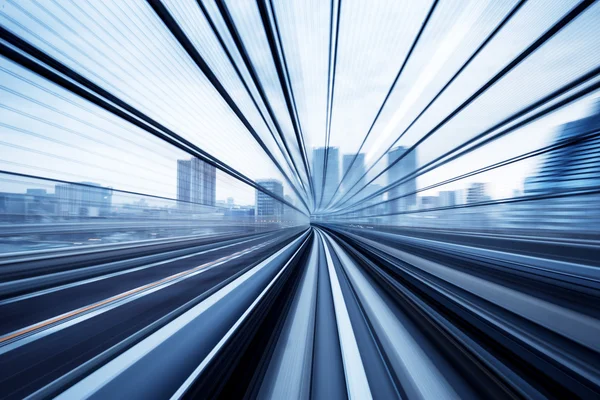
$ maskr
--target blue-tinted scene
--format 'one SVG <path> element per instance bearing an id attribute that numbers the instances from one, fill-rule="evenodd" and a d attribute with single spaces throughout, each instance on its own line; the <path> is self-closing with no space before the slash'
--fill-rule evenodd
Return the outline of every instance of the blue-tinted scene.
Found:
<path id="1" fill-rule="evenodd" d="M 487 399 L 600 399 L 600 1 L 583 0 L 0 0 L 0 399 Z"/>

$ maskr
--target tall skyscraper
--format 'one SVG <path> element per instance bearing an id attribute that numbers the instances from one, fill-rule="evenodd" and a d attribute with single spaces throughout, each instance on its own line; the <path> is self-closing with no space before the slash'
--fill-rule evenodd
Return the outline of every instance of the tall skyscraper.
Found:
<path id="1" fill-rule="evenodd" d="M 256 214 L 257 220 L 280 221 L 283 213 L 283 204 L 269 195 L 258 190 L 256 190 Z M 256 183 L 270 192 L 283 198 L 283 187 L 282 182 L 274 179 L 267 179 L 263 180 L 257 180 Z"/>
<path id="2" fill-rule="evenodd" d="M 339 184 L 340 180 L 339 155 L 339 149 L 336 147 L 329 147 L 327 153 L 327 162 L 325 179 L 323 179 L 323 175 L 325 167 L 324 161 L 326 150 L 325 146 L 313 149 L 313 158 L 312 163 L 313 171 L 313 180 L 315 185 L 316 205 L 322 208 L 326 207 L 331 200 Z"/>
<path id="3" fill-rule="evenodd" d="M 211 206 L 215 206 L 216 202 L 216 168 L 213 166 L 197 158 L 193 158 L 189 160 L 177 160 L 177 200 L 182 202 L 179 207 L 187 208 L 191 203 Z"/>
<path id="4" fill-rule="evenodd" d="M 342 176 L 346 176 L 342 183 L 342 188 L 343 192 L 349 192 L 356 182 L 356 186 L 352 191 L 362 188 L 365 182 L 365 177 L 363 176 L 365 173 L 365 153 L 358 153 L 353 165 L 352 162 L 355 156 L 354 154 L 345 154 L 342 158 L 342 165 L 343 171 Z M 351 163 L 352 165 L 350 172 L 349 170 Z"/>
<path id="5" fill-rule="evenodd" d="M 600 137 L 595 134 L 600 126 L 600 100 L 598 100 L 591 116 L 561 125 L 554 141 L 554 145 L 569 144 L 568 146 L 558 148 L 547 154 L 537 173 L 525 179 L 524 186 L 524 196 L 548 195 L 556 193 L 595 189 L 600 185 Z M 564 196 L 520 203 L 516 203 L 512 208 L 515 221 L 520 227 L 584 231 L 600 225 L 600 194 L 589 194 L 588 195 Z"/>
<path id="6" fill-rule="evenodd" d="M 561 126 L 554 142 L 557 145 L 570 141 L 580 139 L 580 141 L 573 145 L 556 149 L 548 154 L 536 176 L 526 178 L 525 191 L 527 195 L 549 194 L 558 191 L 583 189 L 600 185 L 600 137 L 596 135 L 588 138 L 585 136 L 600 128 L 600 100 L 596 104 L 595 111 L 591 116 L 567 123 Z"/>
<path id="7" fill-rule="evenodd" d="M 414 149 L 405 155 L 407 148 L 400 146 L 393 149 L 388 152 L 388 165 L 390 165 L 401 157 L 403 157 L 387 171 L 388 180 L 388 184 L 404 179 L 416 170 L 416 152 Z M 395 213 L 405 211 L 415 207 L 417 203 L 416 188 L 416 179 L 413 178 L 388 191 L 388 199 L 404 196 L 388 203 L 388 213 Z"/>

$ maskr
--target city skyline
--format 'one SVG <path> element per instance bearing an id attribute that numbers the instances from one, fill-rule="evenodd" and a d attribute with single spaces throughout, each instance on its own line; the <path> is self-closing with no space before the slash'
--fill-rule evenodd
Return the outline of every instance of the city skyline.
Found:
<path id="1" fill-rule="evenodd" d="M 466 42 L 470 32 L 479 32 L 511 9 L 507 1 L 496 4 L 458 2 L 441 5 L 433 16 L 435 21 L 445 12 L 451 12 L 453 22 L 425 31 L 417 47 L 419 56 L 410 58 L 397 86 L 383 103 L 403 57 L 385 63 L 392 48 L 405 55 L 410 46 L 403 37 L 380 26 L 383 41 L 374 48 L 373 58 L 362 59 L 361 68 L 383 68 L 376 74 L 362 74 L 358 81 L 349 64 L 342 62 L 331 106 L 330 133 L 326 142 L 321 135 L 328 118 L 321 108 L 326 81 L 306 80 L 294 70 L 290 77 L 292 87 L 305 83 L 298 116 L 305 128 L 305 150 L 289 142 L 290 155 L 278 153 L 277 145 L 258 115 L 249 108 L 248 97 L 234 97 L 258 135 L 287 175 L 294 175 L 294 164 L 300 171 L 300 181 L 306 180 L 299 153 L 307 151 L 307 164 L 313 165 L 312 150 L 324 142 L 338 150 L 341 155 L 364 154 L 368 180 L 387 163 L 386 149 L 399 146 L 409 148 L 458 101 L 468 94 L 471 86 L 484 81 L 496 70 L 502 67 L 500 55 L 511 56 L 516 49 L 525 46 L 540 33 L 541 25 L 519 23 L 528 12 L 543 20 L 557 20 L 570 9 L 565 3 L 548 10 L 536 4 L 527 4 L 503 30 L 518 38 L 517 43 L 498 36 L 469 68 L 470 85 L 461 76 L 436 103 L 438 108 L 429 110 L 412 129 L 404 134 L 403 130 L 457 66 L 457 61 L 470 52 Z M 189 156 L 179 149 L 160 148 L 161 141 L 109 114 L 95 115 L 73 97 L 59 98 L 53 85 L 3 60 L 3 79 L 11 88 L 21 84 L 27 96 L 15 97 L 5 93 L 12 107 L 0 110 L 6 124 L 3 166 L 7 170 L 74 182 L 89 180 L 114 189 L 177 199 L 176 170 L 162 167 Z M 159 121 L 194 142 L 204 151 L 226 162 L 254 180 L 266 178 L 280 179 L 297 206 L 303 208 L 302 202 L 281 173 L 258 146 L 223 102 L 212 102 L 213 108 L 188 112 L 196 97 L 170 98 L 171 86 L 162 86 L 161 79 L 155 79 L 155 86 L 143 84 L 144 75 L 131 80 L 116 60 L 109 60 L 113 68 L 103 77 L 122 95 L 116 81 L 125 82 L 134 103 L 159 116 Z M 542 95 L 550 82 L 553 87 L 573 74 L 589 70 L 593 65 L 593 59 L 586 59 L 576 67 L 556 62 L 565 54 L 551 50 L 558 47 L 565 52 L 593 54 L 595 33 L 590 23 L 599 15 L 598 7 L 594 6 L 580 16 L 576 24 L 570 24 L 538 51 L 535 61 L 527 60 L 505 80 L 516 87 L 529 84 L 531 94 Z M 481 165 L 503 153 L 515 154 L 518 148 L 529 149 L 551 142 L 554 127 L 585 114 L 598 93 L 592 93 L 528 126 L 448 165 L 418 178 L 419 186 L 426 186 L 465 171 L 465 165 Z M 462 113 L 433 136 L 443 140 L 429 140 L 418 146 L 417 164 L 422 165 L 451 146 L 469 138 L 495 122 L 485 110 L 494 110 L 494 115 L 507 115 L 531 99 L 514 92 L 500 104 L 484 96 L 473 105 L 471 113 Z M 524 162 L 521 166 L 489 177 L 491 197 L 500 198 L 523 188 L 523 180 L 534 173 L 536 164 Z M 16 11 L 11 6 L 1 14 L 7 26 L 18 30 L 28 41 L 58 22 L 46 20 L 47 27 L 35 20 L 23 20 L 25 30 L 19 30 L 7 16 Z M 235 196 L 240 204 L 253 204 L 254 189 L 217 184 L 216 200 Z M 410 32 L 419 31 L 418 17 L 411 20 L 385 1 L 374 12 L 381 13 L 381 18 L 401 18 Z M 205 81 L 191 80 L 182 74 L 174 84 L 179 88 L 194 87 L 214 100 L 215 92 Z M 259 68 L 261 81 L 278 92 L 269 93 L 270 102 L 277 103 L 281 94 L 271 70 Z M 341 41 L 340 60 L 351 59 L 363 43 Z M 293 132 L 291 117 L 276 108 L 283 136 L 289 140 Z M 533 75 L 520 72 L 529 70 L 539 56 L 551 65 Z M 91 32 L 78 25 L 79 35 L 96 48 L 101 44 Z M 148 104 L 139 94 L 142 88 L 165 95 Z M 437 33 L 447 37 L 455 52 L 440 52 L 441 42 L 434 39 Z M 310 31 L 308 20 L 296 27 L 311 37 L 326 35 L 325 31 Z M 30 147 L 45 149 L 42 153 L 32 153 L 18 143 L 21 135 L 27 135 Z M 350 102 L 344 100 L 354 86 L 370 88 Z M 314 71 L 326 72 L 328 67 L 323 58 L 314 58 Z M 30 118 L 34 109 L 42 118 L 18 131 L 22 122 Z M 75 59 L 81 55 L 80 44 L 74 42 L 67 55 Z M 416 15 L 425 16 L 429 8 L 425 3 L 412 6 Z M 119 49 L 135 51 L 134 42 L 113 42 Z M 162 43 L 156 42 L 149 48 L 172 54 Z M 60 106 L 63 114 L 57 114 L 44 103 Z M 93 19 L 91 23 L 103 32 L 108 28 Z M 14 184 L 7 182 L 0 188 L 9 193 Z M 339 176 L 344 172 L 343 159 L 337 162 Z M 236 12 L 251 13 L 252 6 L 246 5 Z M 238 80 L 228 90 L 242 89 Z M 527 144 L 519 142 L 520 136 L 528 136 Z M 328 51 L 325 45 L 314 54 Z M 93 73 L 98 73 L 98 65 L 91 66 Z M 220 49 L 214 57 L 224 57 Z M 56 117 L 54 125 L 45 122 Z M 40 165 L 53 166 L 41 171 Z M 328 75 L 318 73 L 319 80 Z M 229 140 L 217 139 L 225 134 Z M 305 195 L 299 184 L 300 197 Z M 341 29 L 349 29 L 347 21 Z M 71 147 L 82 150 L 73 153 Z"/>
<path id="2" fill-rule="evenodd" d="M 342 168 L 342 173 L 338 174 L 339 179 L 346 174 L 346 178 L 340 187 L 341 193 L 345 192 L 352 181 L 353 184 L 358 177 L 364 175 L 364 165 L 362 161 L 365 158 L 363 154 L 356 155 L 352 154 L 341 154 Z M 554 132 L 555 142 L 565 140 L 585 128 L 586 123 L 588 125 L 595 123 L 600 113 L 600 101 L 596 101 L 591 113 L 578 120 L 571 121 L 557 127 Z M 448 196 L 452 196 L 456 199 L 461 191 L 465 191 L 469 189 L 468 184 L 465 188 L 454 190 L 440 190 L 437 195 L 417 194 L 414 197 L 427 198 L 440 197 L 440 204 L 459 204 L 458 200 L 441 200 L 444 192 Z M 526 177 L 517 187 L 513 188 L 513 193 L 535 193 L 530 187 L 534 184 L 532 180 L 536 178 L 539 174 L 534 173 Z M 36 191 L 44 191 L 44 195 L 49 195 L 56 194 L 56 188 L 67 188 L 69 184 L 57 184 L 50 188 L 43 189 L 29 188 L 22 189 L 14 194 L 27 194 L 34 195 L 35 190 Z M 392 150 L 388 155 L 388 162 L 401 156 L 406 149 L 400 147 Z M 405 170 L 410 169 L 400 161 L 397 166 L 393 167 L 387 174 L 389 184 L 389 177 L 399 171 L 401 166 Z M 339 168 L 340 155 L 331 152 L 330 159 L 335 170 L 335 163 L 333 160 L 337 159 Z M 401 191 L 398 187 L 387 192 L 386 197 L 389 199 Z M 548 164 L 548 160 L 541 160 L 538 165 L 534 170 L 541 170 Z M 101 185 L 91 182 L 71 183 L 71 185 L 75 185 L 79 184 L 84 185 L 101 187 Z M 355 165 L 353 167 L 354 171 L 348 174 L 346 173 L 351 161 L 356 157 Z M 192 163 L 193 158 L 189 160 L 178 160 L 178 169 L 181 164 Z M 414 161 L 417 157 L 403 157 L 411 163 L 414 170 Z M 228 198 L 217 200 L 215 194 L 213 206 L 219 202 L 226 202 Z M 411 204 L 417 204 L 412 195 L 409 196 Z M 323 154 L 324 148 L 314 148 Z M 486 188 L 486 196 L 490 198 L 489 192 L 489 188 Z M 61 195 L 66 199 L 70 198 L 68 194 Z M 286 201 L 293 200 L 286 194 Z M 246 206 L 251 206 L 257 207 L 255 202 Z M 364 184 L 364 177 L 359 183 L 359 185 Z M 410 183 L 414 189 L 415 180 Z M 334 181 L 336 187 L 341 183 Z M 374 189 L 366 192 L 375 193 Z M 390 206 L 388 206 L 388 211 L 392 212 Z M 211 194 L 209 199 L 213 199 L 213 194 Z M 391 155 L 395 152 L 399 153 L 396 155 Z M 235 205 L 245 206 L 244 204 L 237 204 Z M 471 186 L 478 183 L 470 183 Z M 65 194 L 69 191 L 63 190 Z M 203 163 L 200 160 L 199 166 Z M 381 186 L 372 184 L 371 186 Z M 41 196 L 41 192 L 36 195 Z M 191 168 L 190 165 L 185 168 Z M 213 184 L 216 186 L 216 180 Z M 329 193 L 332 193 L 330 188 Z M 371 201 L 366 204 L 371 204 Z M 555 152 L 550 155 L 558 153 Z"/>

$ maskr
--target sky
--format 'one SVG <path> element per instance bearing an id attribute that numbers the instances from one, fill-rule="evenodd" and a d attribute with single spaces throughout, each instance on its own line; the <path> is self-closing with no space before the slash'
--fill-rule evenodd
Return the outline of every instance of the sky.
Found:
<path id="1" fill-rule="evenodd" d="M 256 86 L 214 1 L 202 2 L 221 37 L 216 37 L 196 0 L 164 0 L 169 10 L 281 168 L 282 173 L 144 0 L 109 0 L 98 2 L 71 0 L 0 0 L 0 24 L 137 108 L 251 179 L 274 178 L 285 182 L 284 193 L 300 204 L 284 174 L 303 196 L 300 181 L 308 184 L 294 127 L 299 125 L 311 166 L 312 148 L 324 146 L 329 133 L 329 145 L 339 147 L 341 154 L 355 154 L 370 131 L 361 151 L 367 154 L 368 179 L 387 166 L 385 152 L 391 145 L 411 146 L 579 2 L 575 1 L 528 1 L 431 107 L 400 139 L 396 139 L 515 5 L 515 0 L 478 1 L 440 0 L 386 102 L 386 97 L 433 3 L 429 1 L 345 0 L 341 3 L 336 39 L 330 47 L 330 3 L 317 0 L 274 1 L 273 15 L 287 68 L 298 117 L 290 114 L 255 1 L 227 0 L 227 7 L 260 84 Z M 126 191 L 176 198 L 176 161 L 189 155 L 0 56 L 0 169 L 69 181 L 90 181 Z M 596 3 L 419 146 L 416 164 L 423 165 L 545 95 L 600 65 L 600 6 Z M 550 144 L 558 125 L 587 115 L 599 94 L 593 93 L 582 100 L 435 171 L 418 178 L 417 185 L 421 187 Z M 489 182 L 492 197 L 509 197 L 536 168 L 540 160 L 532 160 L 453 184 L 451 191 L 482 178 Z M 253 204 L 255 190 L 219 172 L 216 199 L 235 198 L 238 204 Z M 13 190 L 9 183 L 0 181 L 0 192 Z M 233 66 L 218 39 L 223 40 L 234 61 Z M 259 88 L 266 94 L 268 105 L 260 100 Z M 290 155 L 284 154 L 281 136 L 285 139 Z M 293 163 L 301 168 L 297 177 L 293 169 Z M 387 184 L 386 175 L 374 183 Z"/>

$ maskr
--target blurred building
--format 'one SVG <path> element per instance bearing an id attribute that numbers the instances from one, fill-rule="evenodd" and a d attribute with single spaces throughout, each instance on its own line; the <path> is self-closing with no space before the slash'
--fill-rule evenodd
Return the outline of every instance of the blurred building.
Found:
<path id="1" fill-rule="evenodd" d="M 492 198 L 487 194 L 487 183 L 472 183 L 467 190 L 467 195 L 466 204 L 471 204 L 488 201 Z"/>
<path id="2" fill-rule="evenodd" d="M 593 115 L 585 118 L 567 123 L 560 127 L 554 143 L 558 146 L 565 143 L 576 142 L 571 145 L 553 150 L 546 157 L 539 171 L 535 176 L 527 178 L 525 184 L 526 195 L 548 194 L 560 191 L 566 191 L 600 187 L 600 136 L 596 135 L 592 136 L 600 127 L 600 101 Z"/>
<path id="3" fill-rule="evenodd" d="M 456 206 L 457 205 L 462 205 L 466 204 L 466 197 L 467 190 L 465 189 L 459 189 L 454 191 L 455 195 Z"/>
<path id="4" fill-rule="evenodd" d="M 262 192 L 263 191 L 256 190 L 256 218 L 260 221 L 280 221 L 283 214 L 283 203 L 267 194 Z M 267 179 L 263 180 L 257 180 L 256 183 L 270 192 L 283 198 L 283 187 L 282 182 L 274 179 Z"/>
<path id="5" fill-rule="evenodd" d="M 493 225 L 495 215 L 491 215 L 492 211 L 498 210 L 495 208 L 490 208 L 486 206 L 479 206 L 475 207 L 470 207 L 460 210 L 462 215 L 461 220 L 464 228 L 477 229 L 486 229 Z M 492 200 L 488 193 L 488 186 L 486 183 L 476 182 L 468 186 L 466 193 L 466 204 L 476 204 Z"/>
<path id="6" fill-rule="evenodd" d="M 416 170 L 416 151 L 413 150 L 406 154 L 407 148 L 400 146 L 389 151 L 387 155 L 388 159 L 388 166 L 396 162 L 387 172 L 388 180 L 388 185 L 400 180 L 402 180 Z M 388 212 L 392 214 L 409 210 L 415 208 L 417 204 L 416 185 L 416 179 L 413 178 L 389 190 L 388 197 L 390 199 L 402 196 L 401 198 L 387 203 Z"/>
<path id="7" fill-rule="evenodd" d="M 458 204 L 457 201 L 457 193 L 454 191 L 440 191 L 439 194 L 439 206 L 442 207 L 452 207 Z"/>
<path id="8" fill-rule="evenodd" d="M 313 149 L 312 171 L 313 175 L 313 180 L 315 188 L 315 196 L 317 206 L 326 207 L 331 200 L 340 182 L 339 151 L 337 147 L 322 147 Z M 326 154 L 327 154 L 327 164 L 324 163 Z M 325 167 L 327 168 L 325 172 Z"/>
<path id="9" fill-rule="evenodd" d="M 524 184 L 524 196 L 548 195 L 591 190 L 597 190 L 600 185 L 600 137 L 596 134 L 600 126 L 600 101 L 598 101 L 591 116 L 564 124 L 558 130 L 553 144 L 559 147 L 547 154 L 538 171 L 535 175 L 526 178 Z M 516 203 L 511 210 L 512 215 L 519 217 L 515 224 L 523 228 L 554 229 L 583 231 L 596 229 L 595 226 L 600 226 L 600 196 L 593 193 L 587 195 L 567 196 Z"/>
<path id="10" fill-rule="evenodd" d="M 234 207 L 226 209 L 224 213 L 225 216 L 230 217 L 244 221 L 246 220 L 254 222 L 255 211 L 255 207 L 251 206 L 234 206 Z"/>
<path id="11" fill-rule="evenodd" d="M 29 199 L 28 203 L 28 213 L 31 215 L 48 216 L 52 216 L 56 215 L 56 211 L 57 205 L 53 194 L 47 193 L 46 189 L 30 188 L 26 190 L 26 195 Z"/>
<path id="12" fill-rule="evenodd" d="M 244 206 L 236 205 L 234 197 L 229 197 L 225 200 L 217 200 L 216 204 L 222 211 L 224 216 L 229 218 L 235 222 L 242 222 L 249 221 L 254 222 L 255 211 L 255 206 Z"/>
<path id="13" fill-rule="evenodd" d="M 342 165 L 343 171 L 342 178 L 345 174 L 346 178 L 342 181 L 341 188 L 344 192 L 348 192 L 356 184 L 355 190 L 361 188 L 365 183 L 365 179 L 364 175 L 366 170 L 365 167 L 365 153 L 358 153 L 357 155 L 351 154 L 345 154 L 342 158 Z M 353 159 L 355 163 L 352 163 Z M 354 159 L 356 155 L 356 159 Z"/>
<path id="14" fill-rule="evenodd" d="M 20 193 L 0 192 L 0 222 L 10 222 L 15 223 L 22 222 L 26 222 L 32 213 L 32 207 L 34 204 L 34 195 Z"/>
<path id="15" fill-rule="evenodd" d="M 112 188 L 108 188 L 92 182 L 82 182 L 80 183 L 63 183 L 55 185 L 55 193 L 57 212 L 58 216 L 67 217 L 77 216 L 82 217 L 103 217 L 109 215 L 112 202 Z"/>
<path id="16" fill-rule="evenodd" d="M 435 196 L 423 196 L 421 197 L 420 198 L 420 209 L 431 209 L 439 207 L 439 197 Z"/>
<path id="17" fill-rule="evenodd" d="M 216 202 L 216 168 L 213 166 L 197 158 L 193 158 L 189 160 L 177 160 L 177 200 L 181 202 L 179 206 L 187 209 L 191 203 L 209 206 L 215 206 Z"/>

